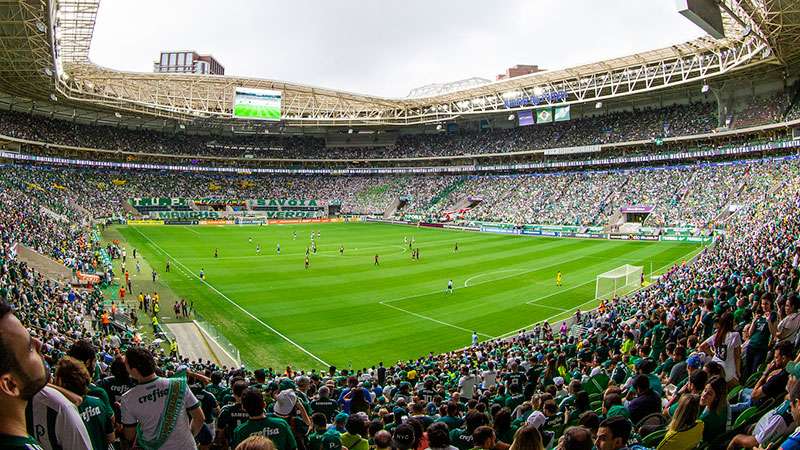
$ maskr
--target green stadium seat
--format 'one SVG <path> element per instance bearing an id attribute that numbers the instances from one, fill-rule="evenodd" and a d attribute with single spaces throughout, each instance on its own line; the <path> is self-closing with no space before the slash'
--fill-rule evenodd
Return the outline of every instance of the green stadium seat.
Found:
<path id="1" fill-rule="evenodd" d="M 753 419 L 757 420 L 759 411 L 759 408 L 751 406 L 740 413 L 736 419 L 733 425 L 732 430 L 739 430 L 750 423 Z"/>
<path id="2" fill-rule="evenodd" d="M 651 433 L 644 437 L 641 442 L 642 445 L 648 448 L 654 448 L 658 446 L 658 445 L 663 439 L 667 432 L 667 428 L 660 430 Z"/>
<path id="3" fill-rule="evenodd" d="M 743 388 L 741 385 L 737 385 L 728 392 L 728 394 L 727 398 L 729 403 L 734 403 L 735 401 L 734 400 L 738 398 L 738 394 L 740 393 Z"/>

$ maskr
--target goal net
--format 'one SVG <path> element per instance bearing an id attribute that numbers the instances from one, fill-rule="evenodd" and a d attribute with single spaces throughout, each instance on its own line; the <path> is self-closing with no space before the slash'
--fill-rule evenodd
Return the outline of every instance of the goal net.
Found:
<path id="1" fill-rule="evenodd" d="M 596 298 L 598 299 L 624 295 L 633 291 L 640 287 L 641 277 L 643 271 L 643 267 L 630 265 L 626 264 L 597 276 L 596 283 Z"/>

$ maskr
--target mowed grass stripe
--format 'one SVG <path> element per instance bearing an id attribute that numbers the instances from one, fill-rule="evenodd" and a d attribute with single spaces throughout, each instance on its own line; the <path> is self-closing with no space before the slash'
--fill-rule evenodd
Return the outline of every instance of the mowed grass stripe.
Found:
<path id="1" fill-rule="evenodd" d="M 497 235 L 391 225 L 355 223 L 252 227 L 191 227 L 192 232 L 182 227 L 143 227 L 147 235 L 196 274 L 203 267 L 211 284 L 244 308 L 324 360 L 342 367 L 351 363 L 357 366 L 417 357 L 430 351 L 441 352 L 469 345 L 469 333 L 461 328 L 496 336 L 559 312 L 553 308 L 571 308 L 594 296 L 594 282 L 585 287 L 559 294 L 554 285 L 555 272 L 561 267 L 566 279 L 564 289 L 595 278 L 601 272 L 635 261 L 676 261 L 696 246 L 676 243 L 620 242 Z M 250 363 L 279 367 L 288 363 L 302 367 L 319 367 L 318 363 L 270 335 L 196 281 L 174 274 L 164 277 L 174 291 L 194 300 L 197 309 L 220 328 Z M 459 327 L 455 328 L 386 307 L 378 302 L 426 292 L 432 295 L 425 301 L 391 303 L 402 308 Z M 319 249 L 333 254 L 311 256 L 311 269 L 304 271 L 302 261 L 311 231 L 322 231 L 318 243 Z M 163 259 L 125 227 L 119 229 L 157 267 L 163 267 Z M 402 252 L 404 236 L 415 237 L 423 258 L 412 262 L 410 252 Z M 463 289 L 463 282 L 472 276 L 511 269 L 520 271 L 480 277 L 470 282 L 470 287 Z M 450 277 L 460 289 L 448 300 L 443 292 Z M 538 297 L 555 293 L 538 308 L 525 303 Z M 381 255 L 381 267 L 373 267 L 374 247 Z M 253 258 L 257 241 L 262 246 L 262 258 Z M 281 242 L 282 256 L 274 256 L 276 243 Z M 338 245 L 345 244 L 345 256 L 339 258 Z M 218 248 L 222 258 L 213 260 L 213 248 Z M 454 243 L 459 242 L 459 252 L 453 252 Z M 292 231 L 297 231 L 297 240 L 292 240 Z"/>

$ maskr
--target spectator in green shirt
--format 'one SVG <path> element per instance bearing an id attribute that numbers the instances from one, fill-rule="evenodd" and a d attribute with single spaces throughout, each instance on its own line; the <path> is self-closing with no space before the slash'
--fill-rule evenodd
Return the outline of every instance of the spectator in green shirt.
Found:
<path id="1" fill-rule="evenodd" d="M 95 397 L 87 395 L 90 375 L 83 363 L 67 355 L 59 361 L 56 369 L 55 384 L 81 397 L 82 401 L 78 406 L 78 410 L 88 433 L 94 450 L 107 450 L 109 446 L 115 439 L 114 425 L 113 421 L 114 415 L 113 410 L 101 400 Z"/>
<path id="2" fill-rule="evenodd" d="M 265 403 L 262 394 L 258 389 L 247 388 L 242 396 L 242 405 L 249 416 L 248 420 L 237 427 L 234 431 L 233 436 L 234 446 L 251 436 L 256 435 L 269 437 L 273 442 L 277 450 L 297 450 L 297 445 L 291 429 L 285 420 L 275 417 L 267 417 L 265 413 Z"/>
<path id="3" fill-rule="evenodd" d="M 729 421 L 729 408 L 727 400 L 727 384 L 723 376 L 715 376 L 710 379 L 706 385 L 700 397 L 700 405 L 705 408 L 699 418 L 704 422 L 703 440 L 707 442 L 711 442 L 726 433 Z"/>

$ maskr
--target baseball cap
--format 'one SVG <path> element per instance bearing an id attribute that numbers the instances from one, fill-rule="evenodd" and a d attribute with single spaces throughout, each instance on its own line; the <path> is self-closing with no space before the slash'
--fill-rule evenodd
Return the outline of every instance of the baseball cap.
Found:
<path id="1" fill-rule="evenodd" d="M 406 424 L 402 424 L 396 428 L 393 436 L 392 443 L 392 447 L 400 450 L 405 449 L 409 449 L 413 445 L 415 436 L 414 431 L 411 425 Z"/>
<path id="2" fill-rule="evenodd" d="M 295 389 L 296 387 L 295 383 L 290 379 L 286 378 L 285 378 L 281 380 L 279 384 L 279 388 L 282 390 Z"/>
<path id="3" fill-rule="evenodd" d="M 340 433 L 334 428 L 329 428 L 323 435 L 321 441 L 322 445 L 321 448 L 332 450 L 341 450 L 342 446 Z"/>
<path id="4" fill-rule="evenodd" d="M 553 381 L 556 386 L 560 386 L 564 385 L 565 381 L 563 377 L 555 377 L 554 376 Z"/>
<path id="5" fill-rule="evenodd" d="M 291 412 L 295 405 L 297 401 L 297 397 L 294 391 L 288 389 L 282 391 L 278 394 L 276 398 L 276 402 L 274 406 L 274 412 L 279 415 L 286 416 Z"/>
<path id="6" fill-rule="evenodd" d="M 701 356 L 697 354 L 692 354 L 687 360 L 687 366 L 692 368 L 694 369 L 698 369 L 702 368 L 703 364 L 703 361 Z"/>
<path id="7" fill-rule="evenodd" d="M 546 418 L 542 412 L 538 411 L 533 411 L 528 417 L 526 421 L 528 425 L 530 425 L 538 429 L 546 422 Z"/>
<path id="8" fill-rule="evenodd" d="M 342 412 L 335 416 L 334 422 L 336 423 L 341 422 L 345 422 L 348 420 L 349 416 L 349 414 Z"/>

